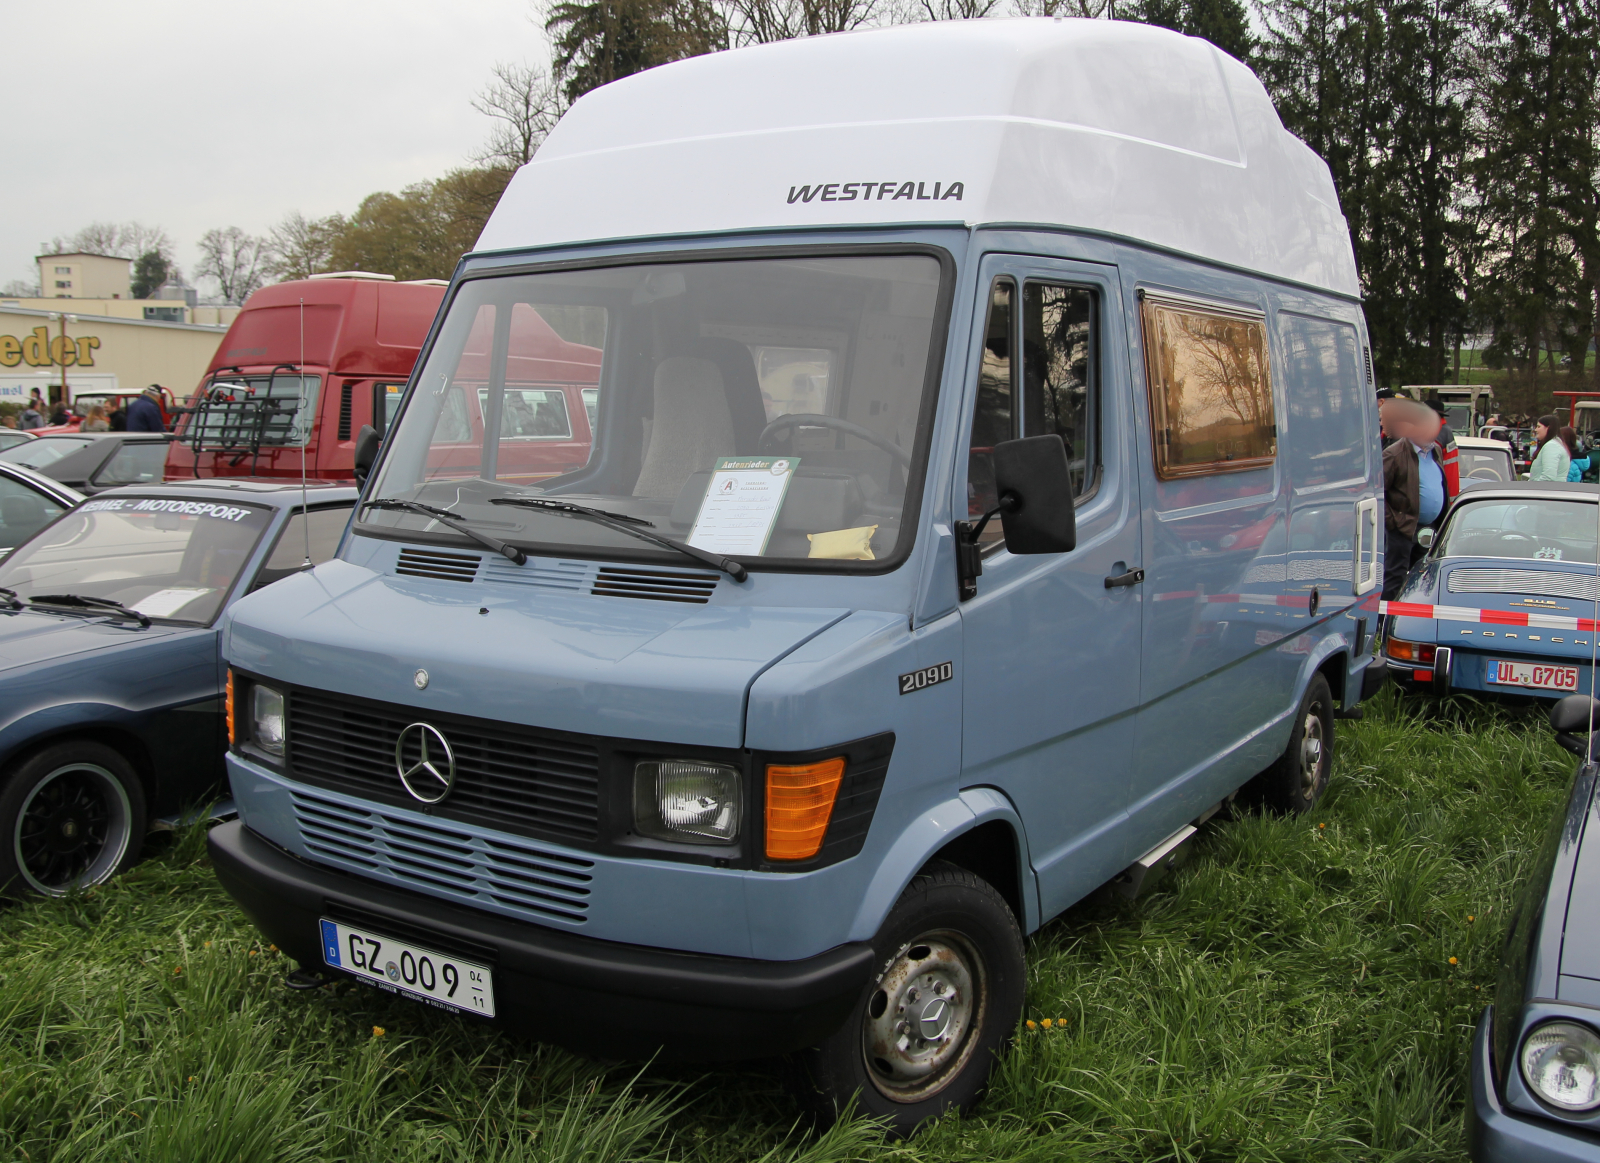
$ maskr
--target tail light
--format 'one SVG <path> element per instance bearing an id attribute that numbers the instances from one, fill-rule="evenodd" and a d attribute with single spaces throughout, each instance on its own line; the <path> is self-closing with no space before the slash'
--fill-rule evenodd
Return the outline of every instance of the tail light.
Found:
<path id="1" fill-rule="evenodd" d="M 1391 638 L 1385 642 L 1385 654 L 1396 661 L 1410 663 L 1418 666 L 1431 668 L 1435 661 L 1436 648 L 1434 644 L 1412 642 Z"/>

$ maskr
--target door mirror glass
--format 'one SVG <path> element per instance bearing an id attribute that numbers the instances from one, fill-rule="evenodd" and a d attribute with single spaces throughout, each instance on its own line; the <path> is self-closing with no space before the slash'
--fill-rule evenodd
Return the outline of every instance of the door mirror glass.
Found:
<path id="1" fill-rule="evenodd" d="M 376 429 L 370 425 L 363 425 L 357 435 L 354 452 L 354 474 L 358 482 L 364 485 L 380 449 L 381 439 Z"/>
<path id="2" fill-rule="evenodd" d="M 1015 554 L 1045 554 L 1071 551 L 1076 545 L 1075 512 L 1070 467 L 1064 442 L 1057 433 L 1002 442 L 993 446 L 991 458 L 999 507 L 1003 514 L 1006 549 Z"/>

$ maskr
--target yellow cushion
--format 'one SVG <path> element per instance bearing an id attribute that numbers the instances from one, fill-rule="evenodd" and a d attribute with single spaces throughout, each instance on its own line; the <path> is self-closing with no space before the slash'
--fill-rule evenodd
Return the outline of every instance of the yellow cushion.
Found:
<path id="1" fill-rule="evenodd" d="M 809 557 L 815 558 L 855 560 L 875 560 L 869 543 L 878 526 L 871 526 L 822 532 L 807 535 L 810 544 Z"/>

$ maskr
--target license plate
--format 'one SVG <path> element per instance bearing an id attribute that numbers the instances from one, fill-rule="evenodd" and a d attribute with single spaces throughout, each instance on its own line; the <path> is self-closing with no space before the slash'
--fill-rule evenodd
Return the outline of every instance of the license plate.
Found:
<path id="1" fill-rule="evenodd" d="M 1516 661 L 1489 660 L 1487 664 L 1487 681 L 1492 684 L 1514 686 L 1535 689 L 1574 691 L 1578 688 L 1579 669 L 1575 666 L 1555 665 Z"/>
<path id="2" fill-rule="evenodd" d="M 385 989 L 444 1008 L 457 1009 L 492 1017 L 496 1014 L 491 971 L 487 967 L 324 918 L 320 922 L 324 962 L 332 967 L 342 969 Z"/>

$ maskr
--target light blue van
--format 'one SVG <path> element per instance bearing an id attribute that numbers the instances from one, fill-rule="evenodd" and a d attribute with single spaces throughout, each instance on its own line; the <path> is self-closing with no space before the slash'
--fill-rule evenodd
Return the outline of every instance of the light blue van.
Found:
<path id="1" fill-rule="evenodd" d="M 463 259 L 337 558 L 235 605 L 226 632 L 233 712 L 229 769 L 241 819 L 210 834 L 218 875 L 265 934 L 312 971 L 340 974 L 584 1051 L 711 1060 L 794 1053 L 828 1111 L 851 1099 L 904 1131 L 944 1109 L 970 1107 L 1023 1012 L 1025 936 L 1107 881 L 1137 878 L 1239 789 L 1279 811 L 1309 811 L 1327 784 L 1334 728 L 1369 688 L 1381 489 L 1375 406 L 1351 246 L 1325 165 L 1283 129 L 1254 75 L 1204 42 L 1132 24 L 1043 19 L 918 26 L 739 50 L 654 69 L 583 97 L 509 188 L 475 252 Z M 588 463 L 552 478 L 528 450 L 571 433 L 567 386 L 594 383 Z"/>

